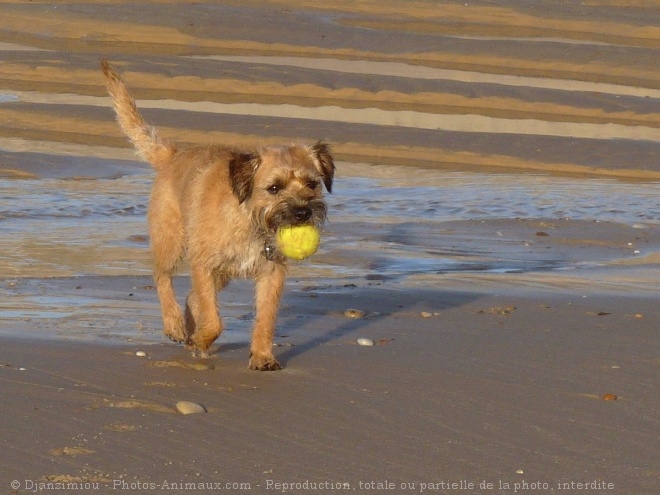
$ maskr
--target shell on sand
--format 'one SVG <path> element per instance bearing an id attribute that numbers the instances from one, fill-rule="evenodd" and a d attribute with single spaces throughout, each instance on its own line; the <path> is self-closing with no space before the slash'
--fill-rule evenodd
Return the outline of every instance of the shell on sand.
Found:
<path id="1" fill-rule="evenodd" d="M 180 401 L 176 403 L 176 409 L 182 414 L 192 414 L 203 413 L 207 412 L 205 408 L 201 405 L 193 402 L 187 401 Z"/>

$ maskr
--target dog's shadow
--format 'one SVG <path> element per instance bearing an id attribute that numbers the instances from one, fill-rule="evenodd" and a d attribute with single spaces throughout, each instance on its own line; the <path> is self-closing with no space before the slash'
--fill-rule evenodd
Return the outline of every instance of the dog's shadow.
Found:
<path id="1" fill-rule="evenodd" d="M 380 285 L 375 285 L 326 288 L 308 291 L 292 291 L 285 296 L 282 306 L 278 327 L 279 340 L 293 340 L 296 344 L 289 345 L 275 356 L 285 368 L 288 362 L 318 346 L 349 340 L 354 342 L 361 337 L 367 337 L 374 340 L 391 335 L 396 325 L 382 325 L 383 319 L 393 318 L 398 315 L 420 317 L 422 312 L 440 313 L 450 308 L 461 306 L 479 298 L 479 294 L 470 294 L 430 289 L 410 289 L 384 283 Z M 358 317 L 352 312 L 346 313 L 350 309 L 358 310 Z"/>
<path id="2" fill-rule="evenodd" d="M 395 281 L 385 279 L 374 281 L 364 280 L 363 285 L 327 283 L 323 286 L 311 287 L 303 283 L 291 284 L 285 292 L 278 317 L 275 341 L 279 347 L 275 350 L 276 358 L 284 367 L 297 357 L 319 346 L 336 343 L 355 342 L 360 336 L 377 340 L 392 335 L 394 325 L 382 323 L 389 318 L 415 316 L 421 318 L 421 312 L 440 313 L 451 308 L 464 305 L 479 298 L 480 294 L 456 292 L 444 289 L 403 287 Z M 212 349 L 210 355 L 221 357 L 223 353 L 236 350 L 248 349 L 254 316 L 253 300 L 254 282 L 247 280 L 232 282 L 219 296 L 221 312 L 227 328 L 220 340 Z M 178 293 L 187 293 L 189 282 L 186 277 L 175 277 Z M 359 317 L 346 316 L 347 309 L 355 309 L 362 313 Z"/>

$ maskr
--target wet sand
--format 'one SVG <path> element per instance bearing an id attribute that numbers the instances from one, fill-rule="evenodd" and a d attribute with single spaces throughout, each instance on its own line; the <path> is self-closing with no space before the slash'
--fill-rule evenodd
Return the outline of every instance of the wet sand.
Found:
<path id="1" fill-rule="evenodd" d="M 286 368 L 279 373 L 254 373 L 247 369 L 247 342 L 226 343 L 211 360 L 197 361 L 172 344 L 148 342 L 82 342 L 6 337 L 0 355 L 3 378 L 3 481 L 64 479 L 99 483 L 101 493 L 110 493 L 115 483 L 249 482 L 253 493 L 269 493 L 268 483 L 342 482 L 361 494 L 360 483 L 396 482 L 394 493 L 420 493 L 422 483 L 510 483 L 510 490 L 467 488 L 464 493 L 510 493 L 516 483 L 545 483 L 556 491 L 559 482 L 608 482 L 613 488 L 589 493 L 653 493 L 655 485 L 655 456 L 657 360 L 657 297 L 609 295 L 493 293 L 472 286 L 438 289 L 388 287 L 389 286 L 290 290 L 285 299 L 276 351 Z M 202 404 L 209 412 L 192 417 L 175 413 L 174 405 L 181 399 Z M 109 296 L 124 300 L 134 281 L 118 280 Z M 348 319 L 342 315 L 348 304 L 368 313 L 364 319 Z M 365 348 L 354 343 L 359 336 L 373 339 L 378 345 Z M 78 282 L 87 290 L 109 282 L 88 279 Z M 335 491 L 292 489 L 290 493 L 330 493 Z M 96 324 L 111 324 L 108 313 Z M 415 489 L 400 490 L 401 483 L 413 484 Z M 605 394 L 616 394 L 617 400 L 603 400 Z M 194 369 L 200 362 L 214 369 Z M 148 357 L 134 355 L 142 349 Z"/>
<path id="2" fill-rule="evenodd" d="M 660 141 L 660 19 L 657 8 L 640 2 L 523 3 L 333 2 L 332 8 L 303 0 L 257 0 L 180 4 L 163 0 L 145 3 L 0 2 L 0 32 L 0 235 L 0 323 L 3 408 L 0 486 L 6 493 L 62 493 L 54 483 L 78 483 L 89 492 L 266 493 L 656 493 L 657 416 L 660 231 L 657 220 Z M 161 336 L 158 302 L 150 277 L 144 216 L 150 168 L 137 162 L 114 121 L 98 67 L 100 56 L 108 57 L 125 75 L 145 115 L 166 136 L 184 145 L 217 142 L 260 144 L 329 139 L 339 161 L 337 188 L 320 252 L 308 261 L 293 264 L 279 322 L 276 353 L 285 369 L 278 373 L 255 373 L 246 368 L 252 312 L 251 282 L 235 282 L 220 296 L 227 328 L 209 360 L 198 359 Z M 174 407 L 182 399 L 202 404 L 207 413 L 181 416 Z M 190 288 L 186 276 L 175 279 L 180 297 Z M 360 319 L 343 314 L 351 308 L 364 312 Z M 373 339 L 375 346 L 358 346 L 357 338 Z"/>
<path id="3" fill-rule="evenodd" d="M 460 169 L 537 171 L 651 179 L 660 178 L 656 162 L 660 137 L 659 77 L 657 69 L 658 28 L 654 8 L 612 6 L 608 2 L 560 8 L 543 1 L 536 15 L 513 2 L 500 8 L 460 3 L 409 2 L 390 4 L 341 2 L 332 8 L 320 8 L 311 2 L 254 1 L 213 7 L 203 3 L 188 6 L 183 17 L 176 2 L 149 2 L 135 7 L 125 2 L 74 4 L 3 4 L 0 37 L 3 61 L 0 71 L 1 88 L 19 100 L 0 105 L 0 128 L 4 137 L 95 145 L 127 146 L 112 120 L 98 68 L 98 57 L 107 56 L 123 71 L 149 117 L 169 136 L 181 143 L 195 144 L 219 141 L 272 143 L 284 140 L 326 138 L 332 142 L 339 160 Z"/>

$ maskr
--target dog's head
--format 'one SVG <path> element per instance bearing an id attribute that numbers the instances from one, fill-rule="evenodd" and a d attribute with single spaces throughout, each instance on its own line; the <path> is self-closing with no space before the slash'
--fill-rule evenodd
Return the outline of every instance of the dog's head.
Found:
<path id="1" fill-rule="evenodd" d="M 328 144 L 319 142 L 314 145 L 295 145 L 288 147 L 266 147 L 255 153 L 236 154 L 229 165 L 229 172 L 232 188 L 240 204 L 246 204 L 251 211 L 257 225 L 266 232 L 272 234 L 281 226 L 312 225 L 321 226 L 325 220 L 327 208 L 323 196 L 323 185 L 331 193 L 335 167 Z"/>

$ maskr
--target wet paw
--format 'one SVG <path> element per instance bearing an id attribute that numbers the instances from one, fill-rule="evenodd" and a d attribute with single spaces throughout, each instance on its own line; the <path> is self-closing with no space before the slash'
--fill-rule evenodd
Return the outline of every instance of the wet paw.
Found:
<path id="1" fill-rule="evenodd" d="M 261 371 L 275 371 L 283 368 L 273 355 L 267 356 L 257 356 L 251 355 L 249 362 L 249 369 Z"/>
<path id="2" fill-rule="evenodd" d="M 183 317 L 178 310 L 172 310 L 170 313 L 163 315 L 163 332 L 172 342 L 183 343 L 187 339 Z"/>
<path id="3" fill-rule="evenodd" d="M 174 342 L 179 343 L 184 343 L 187 339 L 186 335 L 182 329 L 164 329 L 163 331 L 164 335 Z"/>
<path id="4" fill-rule="evenodd" d="M 209 350 L 203 350 L 197 349 L 193 347 L 193 348 L 187 346 L 188 349 L 192 351 L 192 357 L 194 358 L 207 359 L 212 357 L 211 351 Z"/>

